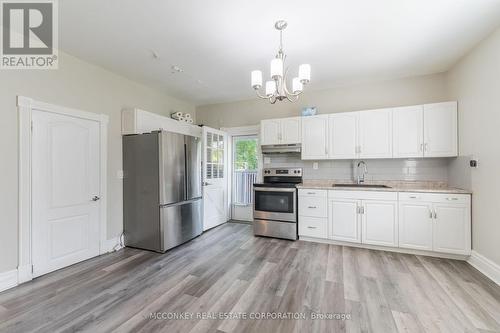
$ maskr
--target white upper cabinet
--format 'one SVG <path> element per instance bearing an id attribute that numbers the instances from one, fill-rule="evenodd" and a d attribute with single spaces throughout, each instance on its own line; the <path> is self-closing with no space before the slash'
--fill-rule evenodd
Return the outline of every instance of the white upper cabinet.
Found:
<path id="1" fill-rule="evenodd" d="M 261 145 L 271 145 L 280 143 L 280 129 L 281 125 L 279 119 L 272 119 L 270 120 L 265 120 L 261 121 L 261 135 L 260 137 Z"/>
<path id="2" fill-rule="evenodd" d="M 295 117 L 293 118 L 286 118 L 281 120 L 281 144 L 292 144 L 301 143 L 301 117 Z"/>
<path id="3" fill-rule="evenodd" d="M 329 127 L 328 131 L 329 133 L 328 152 L 329 150 L 328 158 L 333 159 L 353 159 L 357 158 L 357 136 L 358 116 L 358 112 L 351 112 L 349 113 L 341 113 L 329 115 Z"/>
<path id="4" fill-rule="evenodd" d="M 393 158 L 423 157 L 424 149 L 423 106 L 421 105 L 417 106 L 402 107 L 393 109 Z"/>
<path id="5" fill-rule="evenodd" d="M 294 117 L 292 118 L 275 119 L 265 120 L 261 120 L 261 145 L 291 144 L 301 143 L 301 117 Z"/>
<path id="6" fill-rule="evenodd" d="M 327 159 L 328 157 L 328 148 L 327 144 L 328 132 L 328 115 L 321 115 L 317 116 L 305 117 L 302 120 L 302 160 L 312 159 L 314 160 Z"/>
<path id="7" fill-rule="evenodd" d="M 359 140 L 358 149 L 358 158 L 392 158 L 392 109 L 381 109 L 379 110 L 372 110 L 359 112 L 359 117 L 358 136 Z"/>
<path id="8" fill-rule="evenodd" d="M 457 102 L 444 102 L 446 103 L 427 104 L 423 106 L 424 110 L 424 157 L 443 157 L 456 156 L 458 155 L 457 132 Z"/>

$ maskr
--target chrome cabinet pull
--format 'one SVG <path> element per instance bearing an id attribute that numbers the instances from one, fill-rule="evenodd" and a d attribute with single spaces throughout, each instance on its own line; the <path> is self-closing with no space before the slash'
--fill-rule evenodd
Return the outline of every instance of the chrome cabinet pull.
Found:
<path id="1" fill-rule="evenodd" d="M 318 207 L 314 206 L 308 206 L 309 209 L 315 209 Z"/>
<path id="2" fill-rule="evenodd" d="M 312 195 L 317 194 L 314 192 L 307 192 L 307 194 Z"/>
<path id="3" fill-rule="evenodd" d="M 424 146 L 424 151 L 427 151 L 428 149 L 428 143 L 425 143 Z"/>
<path id="4" fill-rule="evenodd" d="M 449 201 L 453 201 L 460 200 L 458 198 L 454 197 L 449 197 L 445 199 Z"/>
<path id="5" fill-rule="evenodd" d="M 429 215 L 430 219 L 433 219 L 433 214 L 432 210 L 429 210 Z"/>
<path id="6" fill-rule="evenodd" d="M 409 196 L 409 198 L 413 199 L 417 199 L 417 196 Z"/>
<path id="7" fill-rule="evenodd" d="M 434 219 L 437 219 L 437 214 L 435 210 L 434 213 Z"/>
<path id="8" fill-rule="evenodd" d="M 307 228 L 310 229 L 317 229 L 317 227 L 308 226 Z"/>

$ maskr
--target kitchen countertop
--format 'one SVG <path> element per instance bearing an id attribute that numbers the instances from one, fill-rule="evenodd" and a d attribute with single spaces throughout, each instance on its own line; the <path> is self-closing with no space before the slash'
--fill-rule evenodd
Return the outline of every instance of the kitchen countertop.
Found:
<path id="1" fill-rule="evenodd" d="M 413 192 L 436 193 L 470 194 L 472 194 L 472 191 L 464 189 L 449 187 L 446 182 L 426 181 L 366 181 L 365 185 L 383 185 L 390 186 L 387 188 L 353 187 L 343 187 L 339 186 L 333 187 L 332 184 L 354 184 L 353 180 L 306 180 L 301 184 L 296 185 L 298 189 L 325 189 L 329 190 L 370 191 L 402 192 Z"/>

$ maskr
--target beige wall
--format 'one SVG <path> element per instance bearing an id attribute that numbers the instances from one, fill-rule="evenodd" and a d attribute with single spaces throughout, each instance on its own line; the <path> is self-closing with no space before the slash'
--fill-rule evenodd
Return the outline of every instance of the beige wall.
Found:
<path id="1" fill-rule="evenodd" d="M 480 44 L 476 48 L 449 71 L 446 78 L 449 89 L 449 98 L 458 100 L 459 108 L 459 143 L 460 155 L 472 155 L 479 159 L 479 168 L 471 170 L 471 179 L 473 194 L 472 200 L 473 228 L 473 249 L 496 263 L 500 265 L 500 216 L 498 209 L 500 198 L 500 28 Z"/>
<path id="2" fill-rule="evenodd" d="M 305 91 L 298 102 L 294 103 L 283 102 L 272 105 L 265 101 L 257 99 L 238 102 L 201 106 L 197 107 L 197 122 L 203 124 L 217 128 L 222 127 L 242 126 L 258 124 L 260 120 L 264 119 L 286 117 L 299 115 L 301 110 L 305 106 L 317 106 L 319 114 L 387 107 L 419 104 L 431 102 L 439 102 L 447 100 L 447 93 L 444 73 L 425 76 L 415 77 L 367 84 L 316 91 Z"/>
<path id="3" fill-rule="evenodd" d="M 16 103 L 16 96 L 21 95 L 45 102 L 97 113 L 109 114 L 108 173 L 108 239 L 117 236 L 122 228 L 122 182 L 116 176 L 117 171 L 121 169 L 121 108 L 136 106 L 149 111 L 166 114 L 172 109 L 194 113 L 194 106 L 190 104 L 170 97 L 162 93 L 133 82 L 96 66 L 91 65 L 71 56 L 60 54 L 60 69 L 52 71 L 18 71 L 14 70 L 0 71 L 0 238 L 0 273 L 17 268 L 18 192 L 18 125 Z"/>

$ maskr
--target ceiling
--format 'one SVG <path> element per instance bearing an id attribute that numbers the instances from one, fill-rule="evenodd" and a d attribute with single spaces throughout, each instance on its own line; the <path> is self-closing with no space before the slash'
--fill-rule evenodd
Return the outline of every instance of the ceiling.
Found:
<path id="1" fill-rule="evenodd" d="M 310 63 L 312 67 L 312 81 L 308 89 L 319 89 L 362 82 L 434 73 L 446 71 L 461 57 L 500 24 L 500 1 L 496 0 L 282 0 L 105 0 L 59 0 L 60 22 L 60 46 L 63 51 L 198 105 L 254 98 L 254 93 L 250 85 L 250 70 L 262 69 L 265 79 L 269 74 L 269 63 L 276 53 L 280 34 L 273 28 L 275 20 L 284 19 L 289 23 L 284 35 L 284 47 L 291 73 L 295 76 L 299 63 Z M 177 65 L 185 71 L 179 73 L 172 73 L 171 65 Z"/>

